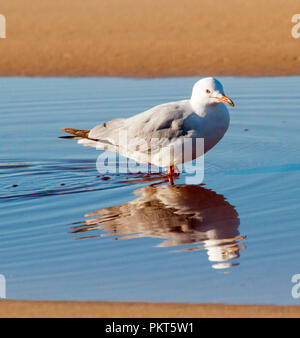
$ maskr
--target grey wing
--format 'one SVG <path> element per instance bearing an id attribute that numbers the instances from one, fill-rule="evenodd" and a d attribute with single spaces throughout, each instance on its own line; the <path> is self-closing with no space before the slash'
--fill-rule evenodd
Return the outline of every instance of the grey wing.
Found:
<path id="1" fill-rule="evenodd" d="M 151 151 L 159 150 L 161 147 L 165 147 L 186 137 L 198 137 L 199 131 L 201 128 L 202 119 L 197 114 L 193 113 L 188 101 L 178 101 L 180 102 L 169 103 L 155 107 L 148 112 L 143 116 L 138 115 L 132 118 L 131 124 L 128 128 L 129 144 L 133 147 L 138 147 L 140 152 L 147 152 L 151 146 Z"/>
<path id="2" fill-rule="evenodd" d="M 126 144 L 128 150 L 143 152 L 147 152 L 151 146 L 151 150 L 169 145 L 174 140 L 185 137 L 192 137 L 197 134 L 197 126 L 201 122 L 199 116 L 193 113 L 188 100 L 180 101 L 163 104 L 129 118 L 112 120 L 103 124 L 93 128 L 89 134 L 90 138 L 99 140 L 100 142 L 107 143 L 120 147 Z"/>

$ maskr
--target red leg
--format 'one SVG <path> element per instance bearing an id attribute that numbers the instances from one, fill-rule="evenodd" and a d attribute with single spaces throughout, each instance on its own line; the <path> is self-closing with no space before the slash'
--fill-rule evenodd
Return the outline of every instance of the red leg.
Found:
<path id="1" fill-rule="evenodd" d="M 168 178 L 171 185 L 172 184 L 173 186 L 174 182 L 174 174 L 175 174 L 174 170 L 174 166 L 170 166 L 168 174 Z"/>
<path id="2" fill-rule="evenodd" d="M 173 177 L 174 175 L 174 166 L 170 166 L 169 169 L 168 176 L 169 176 Z"/>

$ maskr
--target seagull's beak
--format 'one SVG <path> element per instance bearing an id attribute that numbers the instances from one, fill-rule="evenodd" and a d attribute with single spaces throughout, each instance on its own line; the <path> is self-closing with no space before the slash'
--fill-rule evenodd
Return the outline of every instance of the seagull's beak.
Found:
<path id="1" fill-rule="evenodd" d="M 218 101 L 231 106 L 234 107 L 234 103 L 231 99 L 224 95 L 223 95 L 219 97 L 216 97 Z"/>

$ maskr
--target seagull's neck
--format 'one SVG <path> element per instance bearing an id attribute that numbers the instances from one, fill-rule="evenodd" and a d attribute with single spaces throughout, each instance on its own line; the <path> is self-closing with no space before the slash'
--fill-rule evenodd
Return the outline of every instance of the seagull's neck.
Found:
<path id="1" fill-rule="evenodd" d="M 208 114 L 210 111 L 214 111 L 215 110 L 217 105 L 211 104 L 207 104 L 207 103 L 202 101 L 202 102 L 198 100 L 197 101 L 192 99 L 191 98 L 190 103 L 192 108 L 194 112 L 200 116 L 204 116 Z"/>

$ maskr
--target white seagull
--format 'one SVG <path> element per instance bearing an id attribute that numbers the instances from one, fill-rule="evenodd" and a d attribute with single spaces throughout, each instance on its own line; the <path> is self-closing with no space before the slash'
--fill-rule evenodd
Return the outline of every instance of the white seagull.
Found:
<path id="1" fill-rule="evenodd" d="M 161 104 L 141 113 L 128 118 L 121 118 L 108 121 L 89 130 L 83 129 L 63 128 L 62 130 L 73 135 L 71 138 L 78 139 L 78 143 L 97 148 L 117 152 L 124 156 L 132 159 L 139 163 L 146 163 L 162 167 L 169 168 L 169 177 L 173 177 L 176 165 L 193 160 L 202 155 L 215 146 L 223 137 L 229 126 L 230 120 L 229 113 L 225 105 L 235 106 L 233 101 L 225 95 L 222 84 L 216 78 L 208 77 L 197 81 L 193 87 L 191 98 L 187 100 L 183 100 Z M 194 144 L 191 152 L 183 155 L 183 146 L 187 140 L 195 144 L 196 139 L 204 139 L 204 147 L 197 151 Z"/>

